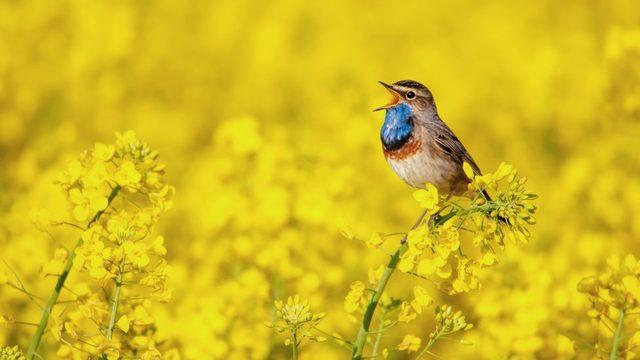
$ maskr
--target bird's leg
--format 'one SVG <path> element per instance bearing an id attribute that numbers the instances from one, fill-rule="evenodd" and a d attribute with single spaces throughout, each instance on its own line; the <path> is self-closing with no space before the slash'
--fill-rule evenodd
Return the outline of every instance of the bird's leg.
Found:
<path id="1" fill-rule="evenodd" d="M 412 226 L 411 230 L 413 230 L 417 228 L 422 222 L 427 213 L 427 209 L 425 209 L 419 217 L 415 224 Z M 400 243 L 403 244 L 407 241 L 407 235 L 406 235 L 401 239 Z M 429 220 L 430 222 L 431 218 L 431 216 Z"/>
<path id="2" fill-rule="evenodd" d="M 427 210 L 425 209 L 411 229 L 412 230 L 413 230 L 418 227 L 423 220 L 427 213 Z M 439 218 L 440 218 L 440 213 L 442 210 L 441 208 L 439 211 L 434 214 L 431 215 L 427 221 L 428 224 L 432 224 L 434 222 Z M 407 241 L 407 235 L 406 235 L 401 239 L 400 243 L 403 244 Z M 446 202 L 450 199 L 452 195 L 448 194 L 445 200 Z"/>
<path id="3" fill-rule="evenodd" d="M 438 210 L 435 214 L 431 215 L 427 222 L 428 224 L 432 224 L 436 221 L 441 217 L 441 213 L 443 209 Z M 451 194 L 447 194 L 447 195 L 444 201 L 445 202 L 449 201 L 452 196 Z"/>
<path id="4" fill-rule="evenodd" d="M 440 218 L 440 211 L 442 210 L 439 210 L 439 211 L 432 215 L 431 215 L 427 221 L 428 224 L 431 225 L 437 220 Z"/>

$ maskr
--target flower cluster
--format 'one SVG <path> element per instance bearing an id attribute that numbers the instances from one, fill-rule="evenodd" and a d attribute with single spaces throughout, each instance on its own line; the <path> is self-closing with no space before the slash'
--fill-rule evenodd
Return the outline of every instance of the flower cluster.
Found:
<path id="1" fill-rule="evenodd" d="M 420 285 L 413 285 L 413 299 L 391 299 L 383 290 L 395 266 L 401 271 L 429 281 L 437 286 L 440 291 L 449 295 L 466 292 L 479 288 L 481 270 L 498 264 L 498 257 L 505 248 L 505 240 L 509 239 L 515 243 L 525 242 L 529 235 L 528 226 L 535 223 L 534 216 L 536 209 L 532 202 L 537 196 L 527 192 L 524 186 L 526 179 L 517 177 L 517 172 L 512 166 L 501 163 L 496 172 L 476 177 L 466 162 L 464 168 L 470 180 L 469 187 L 471 195 L 469 199 L 448 199 L 440 196 L 435 186 L 429 184 L 414 193 L 414 198 L 424 210 L 421 218 L 402 240 L 402 244 L 387 267 L 369 271 L 370 282 L 377 288 L 370 297 L 365 294 L 365 285 L 359 281 L 353 282 L 343 303 L 346 312 L 364 314 L 363 324 L 371 323 L 371 306 L 381 305 L 380 332 L 385 331 L 396 323 L 409 323 L 416 319 L 423 309 L 432 305 L 434 301 L 428 290 Z M 460 312 L 453 313 L 449 305 L 436 306 L 436 330 L 431 335 L 425 351 L 432 347 L 442 336 L 470 328 Z M 420 348 L 421 340 L 412 335 L 407 335 L 397 349 L 413 352 Z M 366 242 L 369 247 L 378 249 L 390 235 L 376 233 Z M 362 356 L 364 337 L 358 336 L 354 357 Z M 391 314 L 396 317 L 396 322 L 389 324 L 388 318 Z M 488 189 L 495 193 L 495 200 L 489 197 Z"/>
<path id="2" fill-rule="evenodd" d="M 590 307 L 588 314 L 600 327 L 599 332 L 603 335 L 597 337 L 596 341 L 591 343 L 594 352 L 602 356 L 608 356 L 612 353 L 616 353 L 625 358 L 637 358 L 640 354 L 640 328 L 635 321 L 630 321 L 635 315 L 640 314 L 640 261 L 630 254 L 622 260 L 617 256 L 613 256 L 608 259 L 606 269 L 600 275 L 584 278 L 578 285 L 578 290 L 589 297 Z M 624 336 L 626 343 L 621 340 Z"/>
<path id="3" fill-rule="evenodd" d="M 114 196 L 114 192 L 121 190 L 130 195 L 137 195 L 135 199 L 143 201 L 152 220 L 156 220 L 158 215 L 173 204 L 170 199 L 173 191 L 172 187 L 162 182 L 162 178 L 165 166 L 157 162 L 158 153 L 150 149 L 147 144 L 140 142 L 133 131 L 128 131 L 123 134 L 117 133 L 116 143 L 112 145 L 97 143 L 91 151 L 85 151 L 80 154 L 79 160 L 72 161 L 61 175 L 58 180 L 62 188 L 67 192 L 69 200 L 72 205 L 72 212 L 75 220 L 81 222 L 94 219 L 95 215 L 105 210 Z"/>
<path id="4" fill-rule="evenodd" d="M 73 272 L 87 275 L 82 281 L 63 285 L 68 293 L 64 311 L 51 313 L 48 328 L 53 336 L 60 344 L 56 354 L 63 358 L 101 355 L 111 360 L 134 355 L 146 358 L 159 358 L 160 354 L 152 310 L 153 301 L 168 302 L 173 291 L 166 285 L 171 269 L 164 258 L 167 252 L 163 236 L 153 236 L 153 228 L 162 212 L 170 207 L 173 188 L 162 181 L 164 166 L 157 162 L 158 154 L 140 141 L 132 131 L 118 135 L 114 145 L 96 144 L 92 151 L 82 152 L 79 160 L 71 162 L 58 181 L 67 194 L 73 220 L 87 225 L 78 225 L 71 222 L 51 221 L 51 225 L 66 224 L 82 229 L 79 242 L 73 250 L 58 248 L 53 259 L 42 267 L 43 276 L 60 276 Z"/>
<path id="5" fill-rule="evenodd" d="M 427 343 L 417 356 L 418 359 L 424 354 L 430 353 L 430 349 L 434 346 L 439 339 L 457 332 L 464 331 L 471 329 L 473 325 L 467 323 L 465 318 L 461 311 L 453 312 L 451 306 L 447 305 L 441 305 L 435 307 L 435 320 L 436 326 L 433 332 L 429 334 Z M 396 348 L 401 351 L 416 352 L 421 348 L 422 340 L 420 337 L 410 334 L 409 334 L 404 337 L 402 341 Z"/>
<path id="6" fill-rule="evenodd" d="M 278 321 L 274 323 L 265 323 L 266 326 L 274 329 L 280 333 L 288 332 L 289 337 L 285 339 L 284 344 L 297 350 L 304 339 L 308 339 L 312 341 L 321 342 L 325 341 L 326 337 L 316 335 L 320 321 L 324 318 L 325 313 L 312 314 L 307 300 L 301 301 L 298 295 L 294 297 L 289 297 L 286 303 L 276 300 L 275 305 Z"/>
<path id="7" fill-rule="evenodd" d="M 538 197 L 534 194 L 527 192 L 525 186 L 527 177 L 518 178 L 516 169 L 512 166 L 503 162 L 498 167 L 495 172 L 482 175 L 475 175 L 468 162 L 463 164 L 464 172 L 471 181 L 469 187 L 474 193 L 474 201 L 478 208 L 473 210 L 494 221 L 486 226 L 491 229 L 496 228 L 495 224 L 507 223 L 511 231 L 507 236 L 514 242 L 526 242 L 530 234 L 527 227 L 536 223 L 535 217 L 536 207 L 530 202 Z M 502 238 L 505 235 L 500 232 L 490 231 L 481 236 L 494 238 L 498 243 L 503 244 Z M 495 199 L 488 198 L 488 191 L 497 192 Z M 505 187 L 501 186 L 502 182 L 506 182 Z"/>
<path id="8" fill-rule="evenodd" d="M 26 360 L 26 358 L 23 354 L 18 348 L 17 346 L 11 347 L 6 346 L 8 347 L 0 347 L 0 359 L 5 360 Z"/>
<path id="9" fill-rule="evenodd" d="M 465 162 L 465 171 L 471 180 L 469 187 L 473 195 L 470 200 L 460 199 L 462 203 L 441 198 L 433 185 L 427 184 L 427 188 L 415 191 L 414 197 L 432 218 L 422 223 L 407 234 L 408 250 L 402 254 L 398 267 L 400 271 L 411 273 L 424 278 L 428 278 L 437 283 L 441 290 L 449 294 L 466 292 L 480 287 L 479 275 L 482 269 L 493 266 L 499 262 L 499 254 L 505 247 L 505 240 L 509 239 L 514 242 L 525 242 L 529 235 L 528 226 L 535 223 L 534 216 L 536 208 L 532 203 L 536 196 L 527 192 L 524 186 L 527 178 L 518 178 L 516 170 L 510 165 L 501 164 L 495 172 L 476 177 Z M 494 199 L 487 197 L 489 189 L 496 194 Z M 465 234 L 471 236 L 469 243 L 464 245 Z"/>
<path id="10" fill-rule="evenodd" d="M 439 338 L 459 331 L 465 331 L 470 329 L 474 326 L 467 323 L 461 311 L 453 312 L 451 306 L 447 305 L 444 305 L 436 307 L 435 312 L 436 328 L 434 332 L 429 335 L 430 341 L 434 341 Z"/>

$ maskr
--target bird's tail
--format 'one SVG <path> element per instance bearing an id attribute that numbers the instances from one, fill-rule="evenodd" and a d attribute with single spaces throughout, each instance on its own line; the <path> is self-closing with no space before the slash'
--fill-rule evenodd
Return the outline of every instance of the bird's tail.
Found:
<path id="1" fill-rule="evenodd" d="M 509 223 L 508 219 L 501 216 L 498 216 L 498 221 L 504 224 L 508 225 Z M 491 197 L 485 189 L 483 189 L 482 192 L 484 196 L 487 201 L 492 201 L 492 199 Z"/>
<path id="2" fill-rule="evenodd" d="M 483 189 L 482 192 L 484 196 L 487 201 L 492 201 L 492 198 L 491 197 L 485 189 Z"/>

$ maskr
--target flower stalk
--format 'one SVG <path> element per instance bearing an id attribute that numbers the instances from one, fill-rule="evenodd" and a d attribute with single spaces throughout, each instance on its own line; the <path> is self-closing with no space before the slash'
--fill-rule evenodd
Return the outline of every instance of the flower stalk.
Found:
<path id="1" fill-rule="evenodd" d="M 624 305 L 620 311 L 620 316 L 619 316 L 617 325 L 616 330 L 614 335 L 612 348 L 610 354 L 610 360 L 617 360 L 617 352 L 620 341 L 621 340 L 623 324 L 625 315 L 625 308 Z"/>
<path id="2" fill-rule="evenodd" d="M 380 298 L 385 289 L 387 284 L 399 261 L 402 254 L 407 251 L 408 245 L 406 241 L 407 235 L 405 235 L 401 240 L 401 244 L 400 246 L 391 257 L 381 276 L 375 291 L 373 293 L 365 311 L 362 323 L 355 341 L 352 355 L 352 359 L 357 360 L 361 360 L 362 359 L 364 347 L 371 323 Z M 427 213 L 425 209 L 411 229 L 417 228 L 422 222 Z"/>
<path id="3" fill-rule="evenodd" d="M 374 360 L 377 358 L 379 348 L 384 330 L 384 325 L 386 312 L 384 310 L 381 316 L 378 328 L 377 333 L 372 352 L 371 359 Z"/>
<path id="4" fill-rule="evenodd" d="M 123 278 L 124 262 L 124 258 L 121 264 L 120 263 L 119 271 L 118 275 L 115 281 L 114 297 L 112 301 L 112 306 L 110 314 L 109 322 L 107 330 L 107 339 L 111 340 L 113 335 L 118 306 L 120 301 L 120 297 L 122 286 Z"/>
<path id="5" fill-rule="evenodd" d="M 297 330 L 293 330 L 291 334 L 291 338 L 292 354 L 292 360 L 297 360 L 298 358 L 298 348 L 297 350 L 298 341 L 296 331 Z"/>
<path id="6" fill-rule="evenodd" d="M 429 353 L 430 350 L 436 342 L 440 336 L 439 332 L 437 330 L 430 338 L 428 342 L 421 352 L 416 356 L 415 360 L 418 360 L 422 358 L 425 354 Z"/>
<path id="7" fill-rule="evenodd" d="M 54 306 L 55 305 L 64 286 L 67 278 L 73 265 L 73 262 L 76 255 L 76 250 L 84 243 L 81 237 L 69 254 L 63 270 L 59 277 L 53 290 L 49 298 L 42 311 L 41 318 L 37 328 L 30 342 L 28 349 L 26 359 L 31 360 L 37 356 L 37 351 L 40 344 L 50 316 Z M 97 212 L 87 225 L 86 229 L 88 229 L 97 221 L 104 212 L 103 210 Z M 108 198 L 109 206 L 120 190 L 120 186 L 113 187 L 113 189 Z"/>

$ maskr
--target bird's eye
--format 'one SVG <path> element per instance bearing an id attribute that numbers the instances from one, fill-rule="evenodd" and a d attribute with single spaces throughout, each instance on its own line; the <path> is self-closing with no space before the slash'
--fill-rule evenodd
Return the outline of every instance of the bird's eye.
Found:
<path id="1" fill-rule="evenodd" d="M 408 93 L 407 91 L 406 98 L 410 100 L 415 98 L 415 93 L 413 91 L 409 91 Z"/>

